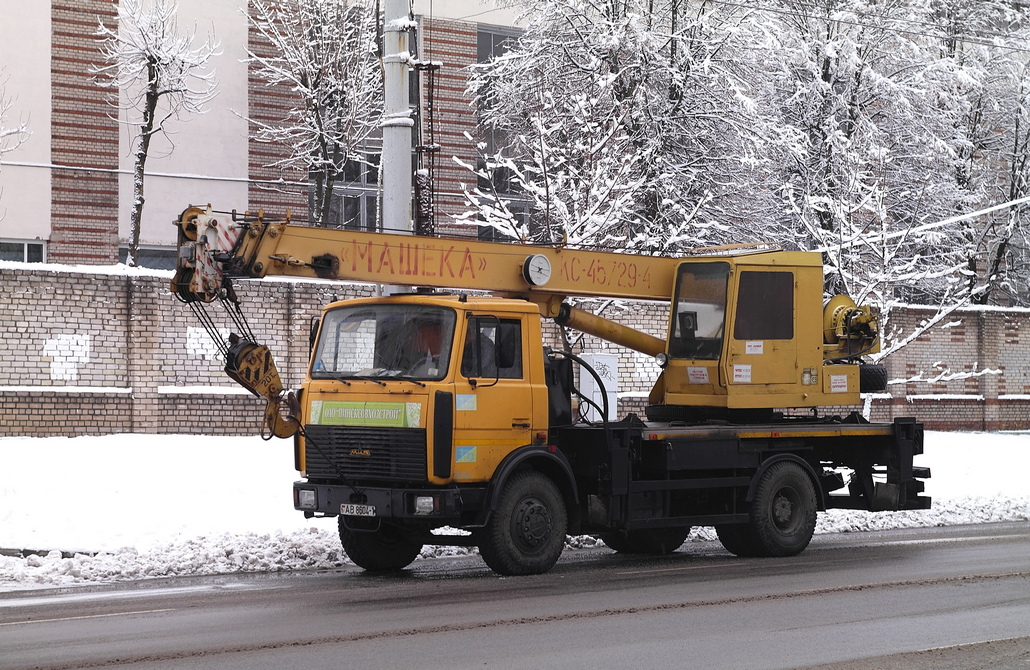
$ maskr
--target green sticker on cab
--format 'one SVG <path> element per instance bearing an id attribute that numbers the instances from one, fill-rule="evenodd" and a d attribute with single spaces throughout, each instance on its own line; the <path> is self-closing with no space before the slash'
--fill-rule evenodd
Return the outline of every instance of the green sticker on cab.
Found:
<path id="1" fill-rule="evenodd" d="M 332 401 L 313 400 L 311 404 L 311 425 L 331 425 L 385 427 L 420 427 L 422 404 L 417 402 L 401 403 L 380 402 Z"/>

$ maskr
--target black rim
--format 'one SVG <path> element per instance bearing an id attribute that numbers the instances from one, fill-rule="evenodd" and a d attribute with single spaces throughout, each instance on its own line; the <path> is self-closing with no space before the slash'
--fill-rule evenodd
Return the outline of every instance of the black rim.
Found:
<path id="1" fill-rule="evenodd" d="M 532 552 L 540 550 L 546 543 L 551 534 L 552 526 L 552 519 L 546 505 L 538 499 L 530 497 L 524 499 L 518 503 L 512 516 L 512 537 L 521 550 Z"/>
<path id="2" fill-rule="evenodd" d="M 802 520 L 802 516 L 799 512 L 802 507 L 800 494 L 794 487 L 783 487 L 777 491 L 772 500 L 771 516 L 776 529 L 784 535 L 794 534 L 800 527 Z"/>

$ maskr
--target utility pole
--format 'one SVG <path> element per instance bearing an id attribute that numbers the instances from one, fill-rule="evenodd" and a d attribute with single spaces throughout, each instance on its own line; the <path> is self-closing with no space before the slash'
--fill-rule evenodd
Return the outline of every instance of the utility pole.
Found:
<path id="1" fill-rule="evenodd" d="M 383 57 L 385 110 L 383 125 L 382 181 L 383 188 L 382 207 L 382 221 L 384 232 L 413 233 L 412 212 L 412 131 L 414 123 L 409 103 L 409 67 L 411 59 L 408 42 L 409 30 L 413 25 L 410 10 L 410 0 L 385 0 L 384 13 L 384 53 Z"/>

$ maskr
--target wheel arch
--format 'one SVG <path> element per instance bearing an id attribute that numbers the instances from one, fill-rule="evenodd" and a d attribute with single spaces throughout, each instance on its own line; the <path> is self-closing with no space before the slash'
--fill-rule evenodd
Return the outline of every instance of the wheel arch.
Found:
<path id="1" fill-rule="evenodd" d="M 487 490 L 486 499 L 486 510 L 492 513 L 498 506 L 501 494 L 507 481 L 514 473 L 524 469 L 532 469 L 550 478 L 558 488 L 565 504 L 570 534 L 578 532 L 581 525 L 581 518 L 578 500 L 578 488 L 569 462 L 560 451 L 552 451 L 546 446 L 530 445 L 517 449 L 504 458 L 495 471 Z"/>
<path id="2" fill-rule="evenodd" d="M 816 507 L 819 512 L 827 509 L 826 505 L 825 494 L 819 482 L 818 476 L 811 464 L 804 459 L 794 454 L 784 453 L 770 457 L 762 462 L 752 478 L 745 498 L 746 502 L 751 502 L 754 498 L 758 484 L 767 470 L 775 464 L 783 462 L 789 462 L 797 464 L 801 468 L 808 478 L 816 495 Z"/>

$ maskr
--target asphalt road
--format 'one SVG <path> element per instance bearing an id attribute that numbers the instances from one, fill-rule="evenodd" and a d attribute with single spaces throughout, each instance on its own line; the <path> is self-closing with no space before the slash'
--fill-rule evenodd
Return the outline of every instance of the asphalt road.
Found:
<path id="1" fill-rule="evenodd" d="M 422 560 L 400 576 L 372 576 L 355 569 L 275 575 L 234 575 L 0 594 L 0 668 L 410 668 L 659 668 L 764 669 L 818 666 L 855 670 L 871 668 L 1030 668 L 1030 522 L 817 537 L 803 555 L 788 559 L 739 559 L 725 552 L 718 543 L 691 543 L 669 557 L 641 559 L 593 549 L 567 553 L 552 572 L 536 577 L 501 578 L 488 571 L 477 558 Z"/>

